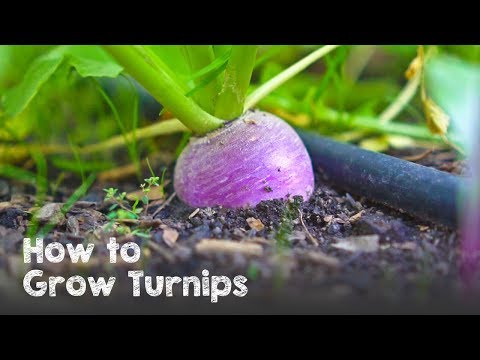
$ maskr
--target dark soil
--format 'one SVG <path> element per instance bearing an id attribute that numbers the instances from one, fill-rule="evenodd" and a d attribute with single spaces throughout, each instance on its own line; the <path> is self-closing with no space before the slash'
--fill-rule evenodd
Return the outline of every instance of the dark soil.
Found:
<path id="1" fill-rule="evenodd" d="M 306 203 L 297 198 L 290 201 L 266 201 L 251 209 L 234 210 L 221 208 L 194 209 L 187 206 L 176 197 L 168 204 L 153 205 L 149 209 L 150 215 L 163 206 L 154 219 L 145 215 L 137 225 L 150 229 L 150 239 L 129 235 L 121 235 L 109 230 L 107 217 L 109 204 L 103 202 L 104 193 L 101 189 L 111 185 L 127 192 L 139 189 L 133 183 L 96 185 L 82 201 L 74 205 L 60 224 L 44 238 L 46 243 L 56 240 L 65 243 L 93 242 L 97 244 L 106 243 L 110 236 L 116 236 L 119 242 L 134 241 L 143 246 L 143 256 L 138 264 L 109 265 L 106 249 L 98 246 L 93 258 L 87 265 L 77 266 L 65 261 L 60 264 L 32 265 L 50 273 L 106 276 L 112 273 L 124 278 L 123 291 L 116 289 L 116 297 L 131 298 L 131 282 L 126 277 L 126 268 L 143 268 L 147 274 L 157 275 L 200 276 L 202 270 L 207 269 L 213 274 L 233 277 L 240 274 L 248 277 L 249 292 L 245 299 L 227 300 L 229 312 L 277 312 L 325 312 L 329 309 L 345 312 L 367 311 L 375 312 L 380 310 L 372 305 L 362 308 L 366 304 L 379 304 L 387 309 L 406 310 L 409 305 L 435 309 L 434 304 L 444 304 L 448 310 L 459 304 L 461 289 L 458 274 L 458 260 L 459 236 L 455 230 L 422 221 L 388 208 L 371 203 L 367 199 L 355 197 L 321 181 L 317 175 L 315 194 Z M 17 284 L 19 297 L 26 297 L 21 286 L 21 279 L 26 270 L 21 255 L 22 241 L 31 218 L 29 210 L 34 204 L 34 197 L 28 194 L 29 189 L 12 182 L 1 181 L 0 186 L 0 236 L 0 293 L 10 292 Z M 247 244 L 259 244 L 263 250 L 260 256 L 214 251 L 209 254 L 201 253 L 196 246 L 201 240 L 210 238 L 227 240 Z M 465 174 L 465 167 L 451 152 L 434 152 L 413 160 L 422 164 L 458 174 Z M 413 149 L 408 152 L 396 153 L 399 157 L 413 157 L 422 153 L 423 149 Z M 337 248 L 338 244 L 359 244 L 359 248 L 354 251 Z M 285 303 L 272 308 L 271 301 L 276 296 Z M 196 312 L 186 305 L 179 312 Z M 173 192 L 171 184 L 166 187 L 167 196 Z M 250 218 L 262 221 L 249 225 Z M 66 191 L 63 201 L 70 194 Z M 178 240 L 171 233 L 178 233 Z"/>

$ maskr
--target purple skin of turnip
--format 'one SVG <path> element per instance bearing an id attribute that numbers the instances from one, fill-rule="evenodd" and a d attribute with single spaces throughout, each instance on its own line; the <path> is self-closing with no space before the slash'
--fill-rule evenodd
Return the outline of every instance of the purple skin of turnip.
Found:
<path id="1" fill-rule="evenodd" d="M 257 111 L 250 111 L 235 120 L 201 138 L 193 138 L 181 154 L 176 164 L 174 178 L 174 188 L 180 199 L 192 207 L 207 207 L 220 206 L 231 208 L 253 207 L 263 200 L 284 199 L 299 195 L 306 201 L 311 195 L 314 188 L 314 178 L 311 160 L 303 143 L 291 126 L 281 119 L 269 113 Z"/>

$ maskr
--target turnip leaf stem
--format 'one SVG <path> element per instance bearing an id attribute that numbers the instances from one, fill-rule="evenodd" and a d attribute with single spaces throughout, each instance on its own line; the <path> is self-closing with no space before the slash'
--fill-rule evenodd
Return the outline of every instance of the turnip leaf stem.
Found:
<path id="1" fill-rule="evenodd" d="M 194 74 L 211 64 L 215 59 L 215 54 L 211 45 L 183 45 L 182 48 L 184 55 L 190 68 L 191 74 Z M 198 91 L 193 94 L 193 98 L 201 108 L 211 114 L 214 112 L 215 102 L 219 87 L 217 77 L 212 81 L 207 83 Z M 194 80 L 195 84 L 198 85 L 203 80 L 203 76 Z"/>
<path id="2" fill-rule="evenodd" d="M 175 115 L 182 122 L 195 133 L 202 135 L 221 127 L 224 124 L 222 120 L 211 115 L 196 104 L 194 100 L 184 95 L 184 91 L 181 87 L 156 60 L 153 53 L 146 51 L 143 46 L 121 45 L 109 45 L 104 47 L 120 65 L 124 67 L 125 71 L 138 81 L 152 96 Z"/>
<path id="3" fill-rule="evenodd" d="M 256 55 L 258 46 L 246 45 L 233 47 L 225 72 L 223 85 L 217 98 L 215 110 L 215 116 L 225 119 L 230 120 L 240 116 L 243 112 L 246 95 L 249 86 L 252 73 L 255 63 Z"/>
<path id="4" fill-rule="evenodd" d="M 394 101 L 379 115 L 379 120 L 382 125 L 392 120 L 401 113 L 404 108 L 412 99 L 415 95 L 420 85 L 421 74 L 420 72 L 410 79 Z"/>
<path id="5" fill-rule="evenodd" d="M 179 132 L 188 131 L 189 129 L 177 119 L 168 119 L 170 120 L 160 121 L 145 127 L 136 129 L 135 134 L 136 140 L 162 135 L 166 135 Z M 123 146 L 127 142 L 134 136 L 133 132 L 132 132 L 112 137 L 105 141 L 99 143 L 88 145 L 80 149 L 80 154 L 89 154 L 116 148 Z"/>
<path id="6" fill-rule="evenodd" d="M 244 109 L 245 111 L 251 108 L 268 95 L 280 86 L 318 60 L 341 45 L 326 45 L 311 53 L 288 68 L 259 87 L 246 98 Z"/>

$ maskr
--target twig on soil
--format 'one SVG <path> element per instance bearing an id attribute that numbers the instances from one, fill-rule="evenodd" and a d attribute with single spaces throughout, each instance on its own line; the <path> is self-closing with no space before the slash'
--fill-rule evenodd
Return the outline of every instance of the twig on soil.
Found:
<path id="1" fill-rule="evenodd" d="M 403 157 L 402 159 L 408 161 L 415 162 L 419 161 L 423 159 L 427 156 L 431 154 L 433 151 L 433 149 L 429 149 L 419 154 L 408 156 Z"/>
<path id="2" fill-rule="evenodd" d="M 349 218 L 350 223 L 353 223 L 359 220 L 365 211 L 366 210 L 361 210 L 361 211 L 354 215 Z"/>
<path id="3" fill-rule="evenodd" d="M 170 203 L 176 195 L 176 192 L 173 192 L 165 202 L 152 214 L 152 218 L 153 218 L 162 210 L 168 205 L 170 204 Z"/>
<path id="4" fill-rule="evenodd" d="M 130 219 L 126 218 L 128 219 L 115 219 L 115 221 L 123 223 L 132 224 L 138 224 L 140 221 L 137 219 Z"/>
<path id="5" fill-rule="evenodd" d="M 207 239 L 202 239 L 195 247 L 196 252 L 200 254 L 230 253 L 240 253 L 249 256 L 261 256 L 263 252 L 263 249 L 261 245 L 253 243 L 237 242 L 229 240 Z"/>
<path id="6" fill-rule="evenodd" d="M 137 169 L 135 163 L 126 165 L 103 171 L 98 174 L 98 180 L 103 182 L 110 181 L 118 181 L 131 176 L 135 175 Z M 162 153 L 154 154 L 153 157 L 154 161 L 162 162 L 167 164 L 171 163 L 174 159 L 173 155 L 165 152 L 160 152 Z M 146 160 L 142 160 L 140 163 L 142 167 L 147 164 Z M 149 158 L 152 160 L 152 157 Z"/>
<path id="7" fill-rule="evenodd" d="M 129 141 L 136 140 L 163 135 L 167 135 L 178 132 L 187 131 L 190 130 L 177 119 L 168 119 L 170 120 L 159 121 L 154 124 L 138 129 L 134 132 L 127 133 L 124 135 L 115 136 L 103 142 L 88 145 L 80 149 L 81 154 L 89 154 L 114 149 L 125 145 L 125 140 Z"/>
<path id="8" fill-rule="evenodd" d="M 306 255 L 309 260 L 317 264 L 324 265 L 331 268 L 337 269 L 340 265 L 340 261 L 336 258 L 328 255 L 320 251 L 310 251 L 306 253 Z"/>
<path id="9" fill-rule="evenodd" d="M 174 261 L 174 257 L 171 253 L 171 252 L 165 249 L 151 240 L 149 241 L 148 242 L 148 246 L 154 251 L 158 253 L 164 257 L 168 262 L 173 263 Z"/>
<path id="10" fill-rule="evenodd" d="M 265 238 L 259 237 L 250 237 L 252 238 L 247 238 L 242 241 L 246 242 L 255 243 L 267 245 L 272 245 L 272 241 Z"/>
<path id="11" fill-rule="evenodd" d="M 159 219 L 143 219 L 139 221 L 138 226 L 141 228 L 146 228 L 144 229 L 152 228 L 156 228 L 162 225 L 162 221 Z"/>
<path id="12" fill-rule="evenodd" d="M 301 211 L 299 208 L 298 210 L 300 217 L 300 221 L 306 233 L 307 237 L 313 245 L 318 246 L 319 246 L 319 244 L 318 240 L 314 237 L 312 235 L 307 228 L 303 220 L 303 216 Z"/>
<path id="13" fill-rule="evenodd" d="M 85 240 L 85 236 L 73 234 L 71 233 L 64 233 L 66 237 L 70 240 L 71 240 L 75 241 L 79 243 Z"/>
<path id="14" fill-rule="evenodd" d="M 379 249 L 379 234 L 374 234 L 372 235 L 352 236 L 345 238 L 337 238 L 336 240 L 337 242 L 330 245 L 335 248 L 340 249 L 351 252 L 360 252 L 364 253 L 377 252 Z"/>
<path id="15" fill-rule="evenodd" d="M 200 210 L 200 208 L 198 208 L 194 210 L 188 217 L 188 219 L 192 219 Z"/>

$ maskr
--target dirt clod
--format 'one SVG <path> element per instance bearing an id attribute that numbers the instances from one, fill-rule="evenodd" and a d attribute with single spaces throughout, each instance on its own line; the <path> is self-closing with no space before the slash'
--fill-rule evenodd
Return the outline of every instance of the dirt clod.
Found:
<path id="1" fill-rule="evenodd" d="M 134 241 L 144 245 L 142 260 L 137 266 L 152 274 L 200 274 L 203 269 L 228 276 L 244 275 L 248 277 L 250 294 L 259 294 L 269 289 L 281 287 L 285 292 L 296 295 L 312 292 L 325 300 L 355 299 L 369 295 L 384 302 L 423 298 L 438 299 L 440 295 L 458 294 L 459 284 L 459 235 L 456 231 L 411 217 L 405 213 L 376 204 L 356 195 L 349 195 L 331 185 L 321 182 L 318 173 L 315 191 L 306 202 L 300 199 L 264 201 L 254 207 L 242 209 L 230 209 L 219 207 L 200 209 L 188 207 L 176 197 L 171 183 L 164 189 L 169 198 L 160 204 L 150 206 L 149 213 L 127 226 L 136 226 L 149 238 L 117 233 L 121 223 L 112 225 L 107 218 L 109 205 L 103 202 L 105 184 L 95 187 L 63 216 L 59 210 L 69 196 L 68 192 L 55 203 L 47 203 L 39 212 L 39 220 L 47 222 L 56 216 L 59 221 L 45 239 L 45 243 L 56 241 L 77 243 L 86 242 L 105 243 L 110 236 L 117 236 L 118 242 Z M 0 270 L 6 270 L 7 257 L 21 255 L 22 240 L 30 224 L 29 209 L 35 205 L 34 193 L 15 193 L 3 202 L 0 212 Z M 94 276 L 104 276 L 110 272 L 122 272 L 122 263 L 113 267 L 108 265 L 108 252 L 101 252 L 102 246 L 97 246 L 101 253 L 86 271 Z M 123 184 L 111 184 L 120 190 L 129 193 L 139 189 L 133 180 Z M 437 168 L 448 160 L 436 161 L 431 153 L 418 161 L 434 163 Z"/>
<path id="2" fill-rule="evenodd" d="M 354 236 L 339 240 L 338 242 L 331 245 L 336 248 L 352 252 L 374 252 L 378 251 L 379 247 L 379 235 L 367 235 L 365 236 Z"/>
<path id="3" fill-rule="evenodd" d="M 18 228 L 19 225 L 21 221 L 26 214 L 22 210 L 12 207 L 1 210 L 0 211 L 0 225 L 9 228 Z"/>
<path id="4" fill-rule="evenodd" d="M 261 220 L 251 217 L 249 218 L 247 218 L 246 221 L 250 228 L 256 231 L 260 231 L 264 229 L 265 226 L 264 225 L 261 221 Z"/>
<path id="5" fill-rule="evenodd" d="M 65 222 L 65 216 L 61 211 L 63 204 L 59 203 L 49 203 L 40 208 L 35 214 L 34 218 L 41 223 L 46 223 L 48 222 L 61 225 Z"/>
<path id="6" fill-rule="evenodd" d="M 172 247 L 176 242 L 179 236 L 179 234 L 177 230 L 170 228 L 165 228 L 163 232 L 163 239 L 168 246 Z"/>

